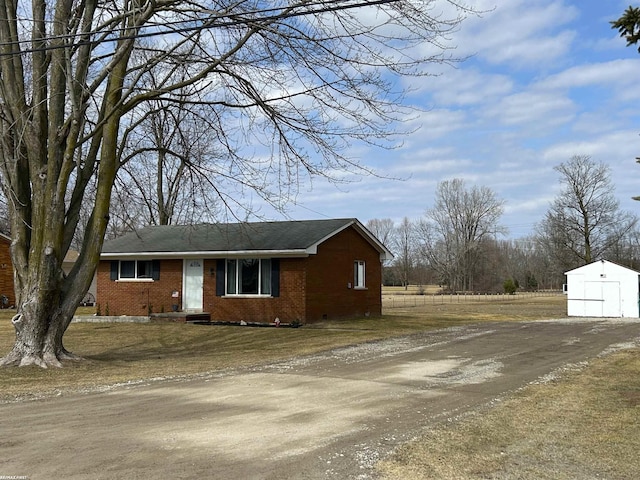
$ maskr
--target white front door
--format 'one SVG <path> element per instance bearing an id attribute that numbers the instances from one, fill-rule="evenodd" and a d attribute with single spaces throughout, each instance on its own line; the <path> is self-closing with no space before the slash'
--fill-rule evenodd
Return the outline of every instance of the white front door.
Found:
<path id="1" fill-rule="evenodd" d="M 183 306 L 183 310 L 188 311 L 203 311 L 203 259 L 184 259 L 184 277 Z"/>

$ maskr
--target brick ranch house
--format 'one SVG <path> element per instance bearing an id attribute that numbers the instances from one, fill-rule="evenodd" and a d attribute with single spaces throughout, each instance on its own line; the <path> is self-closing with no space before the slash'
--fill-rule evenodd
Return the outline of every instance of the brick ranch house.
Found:
<path id="1" fill-rule="evenodd" d="M 282 322 L 310 323 L 318 320 L 381 314 L 381 267 L 384 260 L 391 257 L 391 253 L 357 219 L 331 219 L 325 220 L 219 224 L 205 224 L 186 226 L 151 226 L 105 243 L 97 272 L 97 300 L 102 314 L 117 315 L 141 315 L 174 311 L 207 313 L 211 321 L 252 322 L 273 322 L 277 318 Z"/>

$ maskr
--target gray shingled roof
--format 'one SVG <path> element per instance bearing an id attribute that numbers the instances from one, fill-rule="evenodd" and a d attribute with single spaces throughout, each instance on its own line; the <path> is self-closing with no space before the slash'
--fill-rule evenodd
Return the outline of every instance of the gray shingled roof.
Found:
<path id="1" fill-rule="evenodd" d="M 321 220 L 218 224 L 205 224 L 181 226 L 150 226 L 116 239 L 105 242 L 102 252 L 104 256 L 113 257 L 119 254 L 154 253 L 171 253 L 208 252 L 212 253 L 237 252 L 258 252 L 263 251 L 302 252 L 313 247 L 347 227 L 354 225 L 377 246 L 382 255 L 387 250 L 355 219 L 330 219 Z"/>

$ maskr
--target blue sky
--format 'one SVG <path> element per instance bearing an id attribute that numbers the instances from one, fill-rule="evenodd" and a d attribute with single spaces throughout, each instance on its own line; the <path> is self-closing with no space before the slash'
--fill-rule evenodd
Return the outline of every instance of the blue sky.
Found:
<path id="1" fill-rule="evenodd" d="M 392 151 L 371 149 L 359 151 L 362 163 L 380 171 L 387 178 L 363 177 L 356 182 L 338 187 L 319 181 L 301 187 L 298 203 L 288 211 L 292 219 L 310 219 L 332 217 L 356 217 L 364 223 L 372 218 L 417 219 L 433 205 L 436 186 L 440 181 L 461 178 L 468 184 L 489 187 L 506 203 L 502 223 L 509 231 L 508 238 L 527 236 L 542 218 L 559 189 L 558 176 L 552 168 L 576 155 L 587 155 L 610 166 L 616 196 L 622 208 L 640 215 L 640 203 L 630 199 L 640 193 L 640 166 L 634 162 L 640 151 L 640 53 L 610 28 L 609 22 L 619 17 L 631 1 L 604 0 L 479 0 L 471 3 L 481 10 L 490 10 L 481 17 L 467 19 L 452 39 L 458 56 L 470 58 L 454 67 L 437 67 L 434 77 L 408 80 L 413 90 L 407 101 L 425 108 L 425 112 L 410 123 L 417 131 L 405 138 L 403 147 Z"/>

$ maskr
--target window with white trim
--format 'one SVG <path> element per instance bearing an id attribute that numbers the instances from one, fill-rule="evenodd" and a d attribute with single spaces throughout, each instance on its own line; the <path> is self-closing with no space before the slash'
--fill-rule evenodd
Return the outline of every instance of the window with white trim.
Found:
<path id="1" fill-rule="evenodd" d="M 110 267 L 110 281 L 155 281 L 160 280 L 160 260 L 112 260 Z"/>
<path id="2" fill-rule="evenodd" d="M 365 279 L 365 261 L 354 261 L 354 288 L 366 288 Z"/>
<path id="3" fill-rule="evenodd" d="M 124 261 L 120 261 L 119 270 L 119 279 L 152 279 L 152 260 L 134 260 Z"/>
<path id="4" fill-rule="evenodd" d="M 271 286 L 272 276 L 271 259 L 254 259 L 227 259 L 226 264 L 226 295 L 271 295 Z"/>

